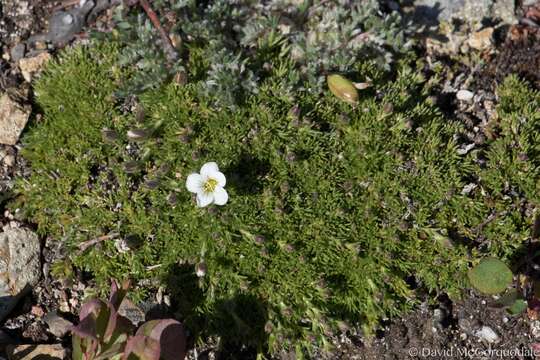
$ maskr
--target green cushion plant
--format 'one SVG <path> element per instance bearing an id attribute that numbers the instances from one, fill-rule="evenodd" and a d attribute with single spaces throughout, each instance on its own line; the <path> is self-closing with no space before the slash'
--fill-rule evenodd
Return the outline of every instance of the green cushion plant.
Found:
<path id="1" fill-rule="evenodd" d="M 312 350 L 314 344 L 329 347 L 329 336 L 358 323 L 369 335 L 382 317 L 395 317 L 414 306 L 420 294 L 445 292 L 456 298 L 465 284 L 469 263 L 487 253 L 507 259 L 529 235 L 531 214 L 522 208 L 538 206 L 539 95 L 512 76 L 500 89 L 499 117 L 493 121 L 494 136 L 483 147 L 465 153 L 459 150 L 463 130 L 458 123 L 444 118 L 430 102 L 424 79 L 407 62 L 400 63 L 395 75 L 381 73 L 369 63 L 357 63 L 349 75 L 373 80 L 372 88 L 359 92 L 357 106 L 342 101 L 331 93 L 281 92 L 280 81 L 287 62 L 278 59 L 258 90 L 235 109 L 216 108 L 197 92 L 196 82 L 181 86 L 173 83 L 141 93 L 137 98 L 118 98 L 114 94 L 132 74 L 116 65 L 120 47 L 114 43 L 70 50 L 49 66 L 36 85 L 37 99 L 45 115 L 41 122 L 35 123 L 24 137 L 24 157 L 32 164 L 32 174 L 16 185 L 18 214 L 36 223 L 41 234 L 64 246 L 67 258 L 77 267 L 90 272 L 101 289 L 106 290 L 111 278 L 131 277 L 136 299 L 144 299 L 147 290 L 164 284 L 182 321 L 196 335 L 220 334 L 223 338 L 257 346 L 260 352 L 296 348 L 299 353 Z M 227 204 L 200 208 L 186 186 L 186 178 L 208 162 L 216 162 L 226 178 Z M 195 56 L 185 68 L 199 75 L 201 66 Z M 462 191 L 472 180 L 479 185 L 472 192 Z M 490 239 L 477 248 L 480 237 Z M 494 213 L 497 221 L 485 221 Z M 88 247 L 91 239 L 103 239 Z"/>

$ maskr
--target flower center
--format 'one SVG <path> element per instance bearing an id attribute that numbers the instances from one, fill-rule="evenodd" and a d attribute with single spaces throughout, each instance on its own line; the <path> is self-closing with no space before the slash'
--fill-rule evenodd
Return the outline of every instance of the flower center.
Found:
<path id="1" fill-rule="evenodd" d="M 212 178 L 208 178 L 208 180 L 204 183 L 203 188 L 204 192 L 209 193 L 214 192 L 214 191 L 218 184 L 218 181 Z"/>

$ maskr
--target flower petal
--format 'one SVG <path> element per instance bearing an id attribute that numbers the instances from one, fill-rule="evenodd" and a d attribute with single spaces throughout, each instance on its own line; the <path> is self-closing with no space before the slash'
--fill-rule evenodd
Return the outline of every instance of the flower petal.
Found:
<path id="1" fill-rule="evenodd" d="M 188 177 L 186 181 L 186 186 L 187 190 L 193 193 L 197 193 L 201 191 L 202 189 L 203 183 L 203 179 L 201 175 L 195 173 L 191 173 Z"/>
<path id="2" fill-rule="evenodd" d="M 213 162 L 207 162 L 209 163 L 205 163 L 201 168 L 200 173 L 203 178 L 208 178 L 210 174 L 214 173 L 215 172 L 219 172 L 219 169 L 217 163 Z"/>
<path id="3" fill-rule="evenodd" d="M 226 184 L 226 178 L 224 174 L 219 171 L 214 171 L 216 172 L 213 172 L 208 175 L 210 179 L 211 178 L 214 179 L 218 182 L 218 186 L 220 187 L 224 187 Z"/>
<path id="4" fill-rule="evenodd" d="M 196 197 L 198 207 L 204 207 L 210 205 L 214 200 L 214 194 L 212 193 L 207 193 L 200 191 L 202 192 L 197 193 L 197 199 Z"/>
<path id="5" fill-rule="evenodd" d="M 214 192 L 214 203 L 217 205 L 224 205 L 227 203 L 228 199 L 228 194 L 226 190 L 222 187 L 217 187 L 215 191 Z"/>

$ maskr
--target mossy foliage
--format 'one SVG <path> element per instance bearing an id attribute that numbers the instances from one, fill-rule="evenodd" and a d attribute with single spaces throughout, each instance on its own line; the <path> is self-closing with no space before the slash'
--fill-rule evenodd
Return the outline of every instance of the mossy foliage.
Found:
<path id="1" fill-rule="evenodd" d="M 486 253 L 504 258 L 512 254 L 530 234 L 531 214 L 523 209 L 538 206 L 538 178 L 540 142 L 539 95 L 513 77 L 500 88 L 499 118 L 492 123 L 494 136 L 485 146 L 460 155 L 458 151 L 461 127 L 445 118 L 428 102 L 423 78 L 404 63 L 393 80 L 385 77 L 368 64 L 357 64 L 356 73 L 373 78 L 374 88 L 361 93 L 358 106 L 351 106 L 327 92 L 322 96 L 300 92 L 292 96 L 280 91 L 280 66 L 262 83 L 259 93 L 234 110 L 216 109 L 197 96 L 193 86 L 172 84 L 141 94 L 136 105 L 119 102 L 114 93 L 129 76 L 114 65 L 119 49 L 113 44 L 70 50 L 57 63 L 50 65 L 36 86 L 38 100 L 46 116 L 24 136 L 24 156 L 32 163 L 32 175 L 19 183 L 17 205 L 53 241 L 63 243 L 73 264 L 94 274 L 98 285 L 106 288 L 111 278 L 134 278 L 141 299 L 149 287 L 165 284 L 186 325 L 197 334 L 217 334 L 274 351 L 289 347 L 309 350 L 314 342 L 325 346 L 329 335 L 357 322 L 369 333 L 383 316 L 396 316 L 414 305 L 418 289 L 457 295 L 465 283 L 468 266 Z M 216 161 L 227 178 L 228 203 L 222 207 L 197 208 L 192 195 L 185 188 L 185 178 L 207 161 Z M 110 233 L 117 233 L 132 250 L 121 252 L 112 238 L 80 252 L 79 243 Z M 125 134 L 130 129 L 152 128 L 153 134 L 147 141 L 129 142 Z M 102 129 L 116 130 L 117 141 L 103 141 Z M 208 266 L 205 277 L 196 278 L 195 266 L 202 261 Z M 479 184 L 471 193 L 461 191 L 470 181 Z M 126 163 L 136 161 L 135 173 L 125 172 Z M 475 246 L 479 237 L 489 240 L 482 249 Z"/>

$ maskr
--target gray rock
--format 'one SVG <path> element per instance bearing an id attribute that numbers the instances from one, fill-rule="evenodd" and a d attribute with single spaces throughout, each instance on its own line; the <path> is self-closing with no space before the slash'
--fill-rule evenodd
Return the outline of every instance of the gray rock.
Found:
<path id="1" fill-rule="evenodd" d="M 8 167 L 12 167 L 15 163 L 16 160 L 14 155 L 13 154 L 9 154 L 2 158 L 3 162 L 4 165 Z"/>
<path id="2" fill-rule="evenodd" d="M 462 20 L 470 24 L 474 28 L 478 28 L 484 19 L 500 20 L 505 23 L 510 24 L 518 23 L 515 14 L 515 0 L 414 0 L 415 12 L 418 18 L 425 22 L 431 23 L 443 21 L 450 22 L 454 19 Z"/>
<path id="3" fill-rule="evenodd" d="M 76 33 L 80 32 L 82 28 L 84 19 L 79 17 L 77 13 L 72 14 L 69 12 L 63 11 L 59 11 L 54 14 L 49 21 L 49 40 L 54 43 L 64 43 L 72 39 Z"/>
<path id="4" fill-rule="evenodd" d="M 26 106 L 22 106 L 18 103 L 12 100 L 7 94 L 0 95 L 0 143 L 10 145 L 15 145 L 29 118 L 31 110 Z"/>
<path id="5" fill-rule="evenodd" d="M 457 99 L 466 102 L 471 102 L 474 96 L 474 93 L 468 90 L 462 89 L 458 91 L 456 95 Z"/>
<path id="6" fill-rule="evenodd" d="M 10 53 L 12 60 L 16 62 L 20 60 L 20 59 L 24 57 L 26 50 L 26 46 L 24 43 L 20 43 L 18 44 L 12 48 Z"/>
<path id="7" fill-rule="evenodd" d="M 57 312 L 54 311 L 47 314 L 44 318 L 45 323 L 48 325 L 50 333 L 59 338 L 64 337 L 68 332 L 73 323 L 59 316 Z"/>
<path id="8" fill-rule="evenodd" d="M 6 317 L 16 304 L 19 299 L 27 293 L 32 286 L 36 285 L 39 280 L 41 271 L 40 262 L 40 242 L 38 236 L 29 230 L 21 228 L 13 228 L 0 233 L 0 322 Z"/>
<path id="9" fill-rule="evenodd" d="M 488 326 L 482 326 L 480 329 L 474 332 L 474 335 L 483 340 L 486 341 L 491 344 L 492 343 L 499 343 L 501 340 L 500 336 L 490 327 Z"/>
<path id="10" fill-rule="evenodd" d="M 540 340 L 540 320 L 535 320 L 530 323 L 530 331 L 533 337 L 538 340 L 539 338 Z"/>
<path id="11" fill-rule="evenodd" d="M 459 314 L 458 317 L 458 326 L 461 331 L 465 333 L 470 335 L 472 334 L 479 329 L 480 325 L 480 323 L 476 319 L 469 317 L 468 318 L 466 314 Z"/>
<path id="12" fill-rule="evenodd" d="M 141 323 L 145 321 L 145 312 L 139 307 L 129 300 L 128 299 L 124 299 L 121 304 L 118 310 L 118 313 L 126 318 L 132 322 L 136 326 Z"/>

